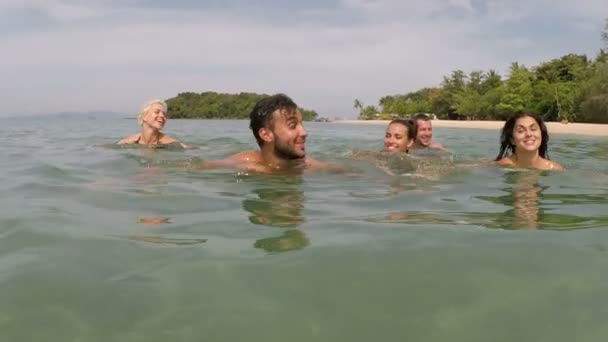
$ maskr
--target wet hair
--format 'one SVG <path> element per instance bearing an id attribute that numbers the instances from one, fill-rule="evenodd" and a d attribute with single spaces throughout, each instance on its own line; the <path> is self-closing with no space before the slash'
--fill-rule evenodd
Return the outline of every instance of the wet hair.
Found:
<path id="1" fill-rule="evenodd" d="M 256 103 L 250 114 L 250 127 L 257 142 L 261 148 L 263 141 L 260 137 L 259 132 L 260 128 L 269 128 L 272 124 L 272 114 L 279 109 L 281 111 L 286 110 L 290 112 L 295 112 L 297 109 L 297 105 L 291 98 L 284 94 L 277 94 L 264 98 Z"/>
<path id="2" fill-rule="evenodd" d="M 418 120 L 427 121 L 431 121 L 431 117 L 423 113 L 419 113 L 414 116 L 413 115 L 412 119 L 415 124 Z"/>
<path id="3" fill-rule="evenodd" d="M 413 120 L 395 119 L 391 121 L 387 127 L 390 127 L 390 125 L 395 124 L 399 124 L 407 128 L 408 133 L 407 134 L 407 139 L 410 140 L 415 139 L 417 134 L 417 129 L 415 124 Z"/>
<path id="4" fill-rule="evenodd" d="M 167 105 L 165 101 L 160 99 L 153 99 L 146 102 L 139 111 L 137 119 L 140 126 L 143 124 L 143 117 L 149 110 L 154 104 L 159 104 L 162 106 L 165 113 L 167 112 Z"/>
<path id="5" fill-rule="evenodd" d="M 539 154 L 542 158 L 549 159 L 548 152 L 548 145 L 549 137 L 547 128 L 542 118 L 537 114 L 530 112 L 520 112 L 510 117 L 505 123 L 502 129 L 500 139 L 501 144 L 499 153 L 494 161 L 497 161 L 507 156 L 515 153 L 515 147 L 512 143 L 512 138 L 515 125 L 517 120 L 524 117 L 529 117 L 533 118 L 541 129 L 541 143 L 539 149 Z"/>

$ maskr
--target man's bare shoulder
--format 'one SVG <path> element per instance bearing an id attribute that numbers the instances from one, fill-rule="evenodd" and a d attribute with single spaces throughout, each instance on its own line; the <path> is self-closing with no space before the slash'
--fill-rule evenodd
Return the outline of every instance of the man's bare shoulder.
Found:
<path id="1" fill-rule="evenodd" d="M 251 151 L 246 151 L 240 152 L 224 159 L 224 160 L 229 161 L 231 161 L 243 163 L 258 163 L 262 161 L 262 156 L 260 152 L 253 150 L 249 150 Z"/>
<path id="2" fill-rule="evenodd" d="M 350 172 L 350 171 L 341 166 L 334 163 L 320 161 L 312 158 L 306 157 L 306 167 L 308 171 L 325 171 L 339 173 L 346 173 Z"/>
<path id="3" fill-rule="evenodd" d="M 137 133 L 124 138 L 117 142 L 117 144 L 133 144 L 137 142 L 140 139 L 141 133 Z"/>
<path id="4" fill-rule="evenodd" d="M 261 158 L 261 154 L 257 151 L 243 151 L 223 159 L 219 160 L 211 160 L 205 161 L 197 165 L 197 168 L 202 169 L 234 168 L 247 168 L 247 167 L 255 164 L 259 164 Z"/>
<path id="5" fill-rule="evenodd" d="M 441 143 L 434 141 L 429 145 L 429 148 L 443 150 L 443 151 L 447 151 L 447 150 Z"/>

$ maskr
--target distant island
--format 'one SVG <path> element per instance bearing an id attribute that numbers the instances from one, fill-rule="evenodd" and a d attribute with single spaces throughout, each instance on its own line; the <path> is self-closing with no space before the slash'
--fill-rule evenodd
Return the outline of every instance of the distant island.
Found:
<path id="1" fill-rule="evenodd" d="M 378 105 L 365 105 L 358 99 L 354 99 L 354 107 L 359 113 L 359 120 L 386 119 L 397 117 L 407 117 L 417 113 L 432 113 L 441 119 L 464 120 L 503 120 L 512 114 L 521 111 L 533 111 L 544 116 L 546 121 L 608 123 L 608 19 L 606 19 L 605 28 L 601 36 L 606 49 L 600 49 L 595 58 L 590 58 L 583 54 L 569 54 L 539 64 L 530 68 L 516 62 L 512 64 L 505 79 L 495 70 L 474 70 L 468 73 L 459 69 L 444 77 L 439 86 L 426 88 L 403 94 L 387 95 L 379 99 Z"/>
<path id="2" fill-rule="evenodd" d="M 172 119 L 247 119 L 256 102 L 270 95 L 244 92 L 237 94 L 218 93 L 209 91 L 209 92 L 198 93 L 190 92 L 180 93 L 175 97 L 171 98 L 166 101 L 168 106 L 167 116 Z M 305 121 L 311 121 L 316 119 L 319 115 L 313 110 L 299 108 Z"/>

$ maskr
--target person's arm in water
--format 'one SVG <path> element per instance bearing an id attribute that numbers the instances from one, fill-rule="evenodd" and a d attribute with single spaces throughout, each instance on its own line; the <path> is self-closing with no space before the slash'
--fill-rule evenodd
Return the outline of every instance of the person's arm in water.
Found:
<path id="1" fill-rule="evenodd" d="M 434 141 L 430 144 L 429 148 L 436 149 L 447 152 L 449 151 L 441 144 L 435 141 Z"/>
<path id="2" fill-rule="evenodd" d="M 211 160 L 201 161 L 197 163 L 190 166 L 196 169 L 202 170 L 221 169 L 248 169 L 255 168 L 256 165 L 260 165 L 260 160 L 259 153 L 255 151 L 245 151 L 233 155 L 224 159 L 216 160 Z"/>
<path id="3" fill-rule="evenodd" d="M 319 161 L 311 158 L 306 158 L 306 164 L 307 170 L 311 172 L 330 172 L 330 173 L 346 175 L 351 176 L 359 176 L 360 174 L 355 171 L 351 169 L 346 168 L 337 164 Z"/>

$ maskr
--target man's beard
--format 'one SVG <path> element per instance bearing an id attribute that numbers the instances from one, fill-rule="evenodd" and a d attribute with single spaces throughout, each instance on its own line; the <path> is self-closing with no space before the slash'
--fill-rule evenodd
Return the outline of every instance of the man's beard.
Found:
<path id="1" fill-rule="evenodd" d="M 287 145 L 279 141 L 276 141 L 274 150 L 275 152 L 276 157 L 286 160 L 294 160 L 303 159 L 304 157 L 297 154 L 294 150 L 294 149 Z"/>
<path id="2" fill-rule="evenodd" d="M 424 140 L 424 143 L 423 140 L 419 139 L 417 141 L 419 146 L 424 147 L 429 147 L 431 145 L 432 141 L 432 139 Z"/>

